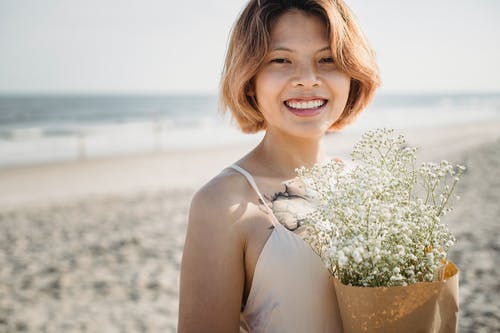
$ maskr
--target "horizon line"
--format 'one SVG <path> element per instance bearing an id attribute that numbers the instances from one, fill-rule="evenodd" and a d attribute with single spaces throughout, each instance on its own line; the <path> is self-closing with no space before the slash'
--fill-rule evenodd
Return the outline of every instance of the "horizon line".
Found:
<path id="1" fill-rule="evenodd" d="M 0 91 L 0 96 L 4 97 L 7 96 L 195 96 L 217 96 L 219 92 L 211 91 L 129 91 L 115 91 L 111 90 L 107 91 L 86 91 L 82 90 L 78 91 L 28 91 Z M 404 90 L 380 91 L 375 93 L 375 95 L 470 95 L 476 94 L 491 95 L 495 95 L 500 94 L 500 90 L 482 90 L 472 89 L 470 90 Z"/>

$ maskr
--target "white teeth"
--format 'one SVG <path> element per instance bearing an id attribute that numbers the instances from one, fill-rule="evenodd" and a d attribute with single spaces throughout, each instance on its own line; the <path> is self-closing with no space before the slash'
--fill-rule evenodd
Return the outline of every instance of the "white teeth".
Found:
<path id="1" fill-rule="evenodd" d="M 297 109 L 308 109 L 317 108 L 325 104 L 327 102 L 324 100 L 310 100 L 312 101 L 296 102 L 291 102 L 285 101 L 286 105 L 292 108 Z"/>

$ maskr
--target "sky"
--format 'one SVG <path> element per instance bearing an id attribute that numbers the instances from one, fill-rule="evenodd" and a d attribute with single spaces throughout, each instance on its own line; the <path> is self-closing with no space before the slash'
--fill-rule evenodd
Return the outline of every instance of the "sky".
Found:
<path id="1" fill-rule="evenodd" d="M 246 2 L 241 0 L 200 0 L 184 1 L 162 0 L 0 0 L 0 93 L 193 93 L 216 94 L 230 28 Z M 381 1 L 345 0 L 356 16 L 376 53 L 382 79 L 381 92 L 396 93 L 491 92 L 500 92 L 500 1 L 496 0 L 419 0 L 387 0 Z"/>

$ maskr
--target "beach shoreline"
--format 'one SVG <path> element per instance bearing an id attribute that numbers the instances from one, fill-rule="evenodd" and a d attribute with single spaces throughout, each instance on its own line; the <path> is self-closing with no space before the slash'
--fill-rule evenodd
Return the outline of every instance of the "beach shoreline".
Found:
<path id="1" fill-rule="evenodd" d="M 154 191 L 178 189 L 195 189 L 200 187 L 226 167 L 233 163 L 250 151 L 257 143 L 248 143 L 218 148 L 200 149 L 186 151 L 160 152 L 121 156 L 102 157 L 79 161 L 56 162 L 34 165 L 0 168 L 0 211 L 25 206 L 46 206 L 54 203 L 69 202 L 91 196 L 128 195 L 143 191 Z M 419 147 L 418 160 L 433 161 L 455 158 L 461 152 L 500 138 L 500 121 L 412 129 L 396 130 L 406 136 L 409 145 Z M 359 139 L 361 133 L 354 131 L 348 131 L 330 134 L 324 139 L 328 156 L 337 156 L 347 160 L 354 143 Z"/>

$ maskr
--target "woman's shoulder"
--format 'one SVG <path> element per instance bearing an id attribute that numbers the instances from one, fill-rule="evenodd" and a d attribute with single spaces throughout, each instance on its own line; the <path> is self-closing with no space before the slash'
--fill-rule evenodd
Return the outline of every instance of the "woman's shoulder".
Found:
<path id="1" fill-rule="evenodd" d="M 239 208 L 241 204 L 247 201 L 251 194 L 251 188 L 247 181 L 240 173 L 235 170 L 227 167 L 196 191 L 191 202 L 190 213 L 207 217 L 205 218 L 218 217 L 219 219 L 230 218 L 234 221 L 235 213 Z"/>
<path id="2" fill-rule="evenodd" d="M 240 198 L 245 197 L 248 193 L 249 185 L 247 180 L 240 173 L 233 169 L 228 167 L 215 176 L 197 190 L 194 195 L 193 199 L 200 199 L 223 203 L 232 198 Z"/>

